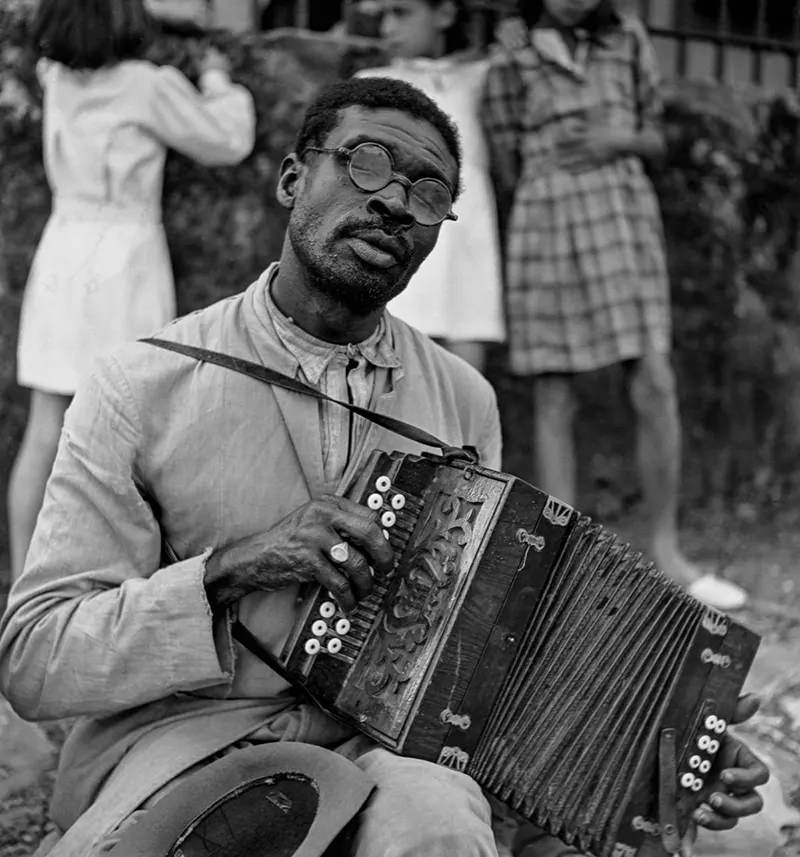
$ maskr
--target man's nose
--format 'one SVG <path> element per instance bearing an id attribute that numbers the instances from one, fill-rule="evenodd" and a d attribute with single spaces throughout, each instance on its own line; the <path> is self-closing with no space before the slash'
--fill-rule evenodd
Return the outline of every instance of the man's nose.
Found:
<path id="1" fill-rule="evenodd" d="M 409 210 L 407 189 L 398 181 L 393 181 L 383 189 L 372 194 L 367 204 L 367 208 L 372 212 L 378 214 L 384 219 L 391 220 L 405 227 L 411 227 L 415 221 Z"/>

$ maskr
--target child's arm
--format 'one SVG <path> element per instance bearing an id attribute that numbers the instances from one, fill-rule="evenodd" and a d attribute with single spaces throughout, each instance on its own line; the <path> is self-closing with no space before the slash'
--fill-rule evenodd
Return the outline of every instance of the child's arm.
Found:
<path id="1" fill-rule="evenodd" d="M 170 66 L 162 66 L 154 73 L 150 112 L 153 133 L 166 145 L 203 164 L 211 166 L 237 164 L 249 155 L 253 148 L 255 136 L 255 112 L 252 96 L 245 87 L 232 83 L 227 72 L 220 64 L 208 63 L 200 76 L 200 91 L 178 70 Z"/>
<path id="2" fill-rule="evenodd" d="M 635 144 L 637 151 L 631 152 L 647 160 L 656 161 L 663 157 L 666 149 L 663 131 L 663 101 L 661 89 L 661 77 L 654 46 L 645 27 L 637 17 L 627 19 L 635 46 L 634 54 L 638 124 L 638 132 Z"/>
<path id="3" fill-rule="evenodd" d="M 506 222 L 519 176 L 520 160 L 519 140 L 521 131 L 520 117 L 524 103 L 524 85 L 518 67 L 509 53 L 498 53 L 489 65 L 481 100 L 479 112 L 486 137 L 490 160 L 490 171 L 495 187 L 501 226 Z"/>

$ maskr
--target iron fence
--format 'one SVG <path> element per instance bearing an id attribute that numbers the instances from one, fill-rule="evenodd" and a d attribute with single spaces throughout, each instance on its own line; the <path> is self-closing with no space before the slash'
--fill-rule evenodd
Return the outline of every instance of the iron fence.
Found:
<path id="1" fill-rule="evenodd" d="M 665 73 L 679 77 L 710 76 L 722 81 L 736 80 L 761 85 L 797 87 L 800 81 L 800 0 L 674 0 L 666 3 L 662 0 L 639 0 L 640 12 L 656 42 L 662 44 L 661 59 Z"/>

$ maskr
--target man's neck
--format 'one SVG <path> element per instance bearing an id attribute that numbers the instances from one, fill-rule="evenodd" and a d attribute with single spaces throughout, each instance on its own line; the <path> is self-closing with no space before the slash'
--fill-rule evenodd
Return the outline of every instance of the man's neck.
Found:
<path id="1" fill-rule="evenodd" d="M 279 310 L 302 329 L 317 339 L 338 344 L 362 342 L 370 336 L 379 324 L 384 309 L 378 309 L 366 316 L 355 315 L 343 305 L 310 286 L 307 272 L 294 255 L 283 252 L 278 270 L 270 285 L 272 298 Z"/>

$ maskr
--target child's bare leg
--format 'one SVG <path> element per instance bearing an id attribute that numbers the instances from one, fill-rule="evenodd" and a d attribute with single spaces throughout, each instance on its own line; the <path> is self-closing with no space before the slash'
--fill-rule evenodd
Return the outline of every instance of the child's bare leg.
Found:
<path id="1" fill-rule="evenodd" d="M 8 495 L 9 537 L 11 560 L 11 580 L 16 580 L 22 572 L 28 548 L 43 499 L 45 487 L 55 456 L 64 414 L 70 401 L 70 396 L 33 390 L 31 394 L 28 419 L 21 446 L 10 476 Z"/>
<path id="2" fill-rule="evenodd" d="M 574 505 L 577 491 L 576 482 L 576 459 L 573 422 L 575 411 L 575 398 L 571 375 L 548 374 L 534 377 L 534 445 L 535 479 L 537 486 L 567 503 Z"/>
<path id="3" fill-rule="evenodd" d="M 699 577 L 699 572 L 681 552 L 678 539 L 677 520 L 680 481 L 681 451 L 680 427 L 674 374 L 667 354 L 651 351 L 634 363 L 630 377 L 630 395 L 637 419 L 636 434 L 638 467 L 651 527 L 651 548 L 653 557 L 660 569 L 678 582 L 687 585 Z"/>
<path id="4" fill-rule="evenodd" d="M 677 528 L 677 516 L 681 459 L 680 425 L 674 376 L 668 355 L 651 351 L 635 363 L 631 373 L 631 397 L 637 416 L 637 454 L 644 495 L 651 521 L 652 556 L 658 567 L 675 581 L 687 587 L 691 594 L 713 607 L 723 610 L 735 610 L 745 605 L 747 598 L 745 591 L 734 583 L 712 574 L 703 574 L 689 562 L 680 549 Z"/>

